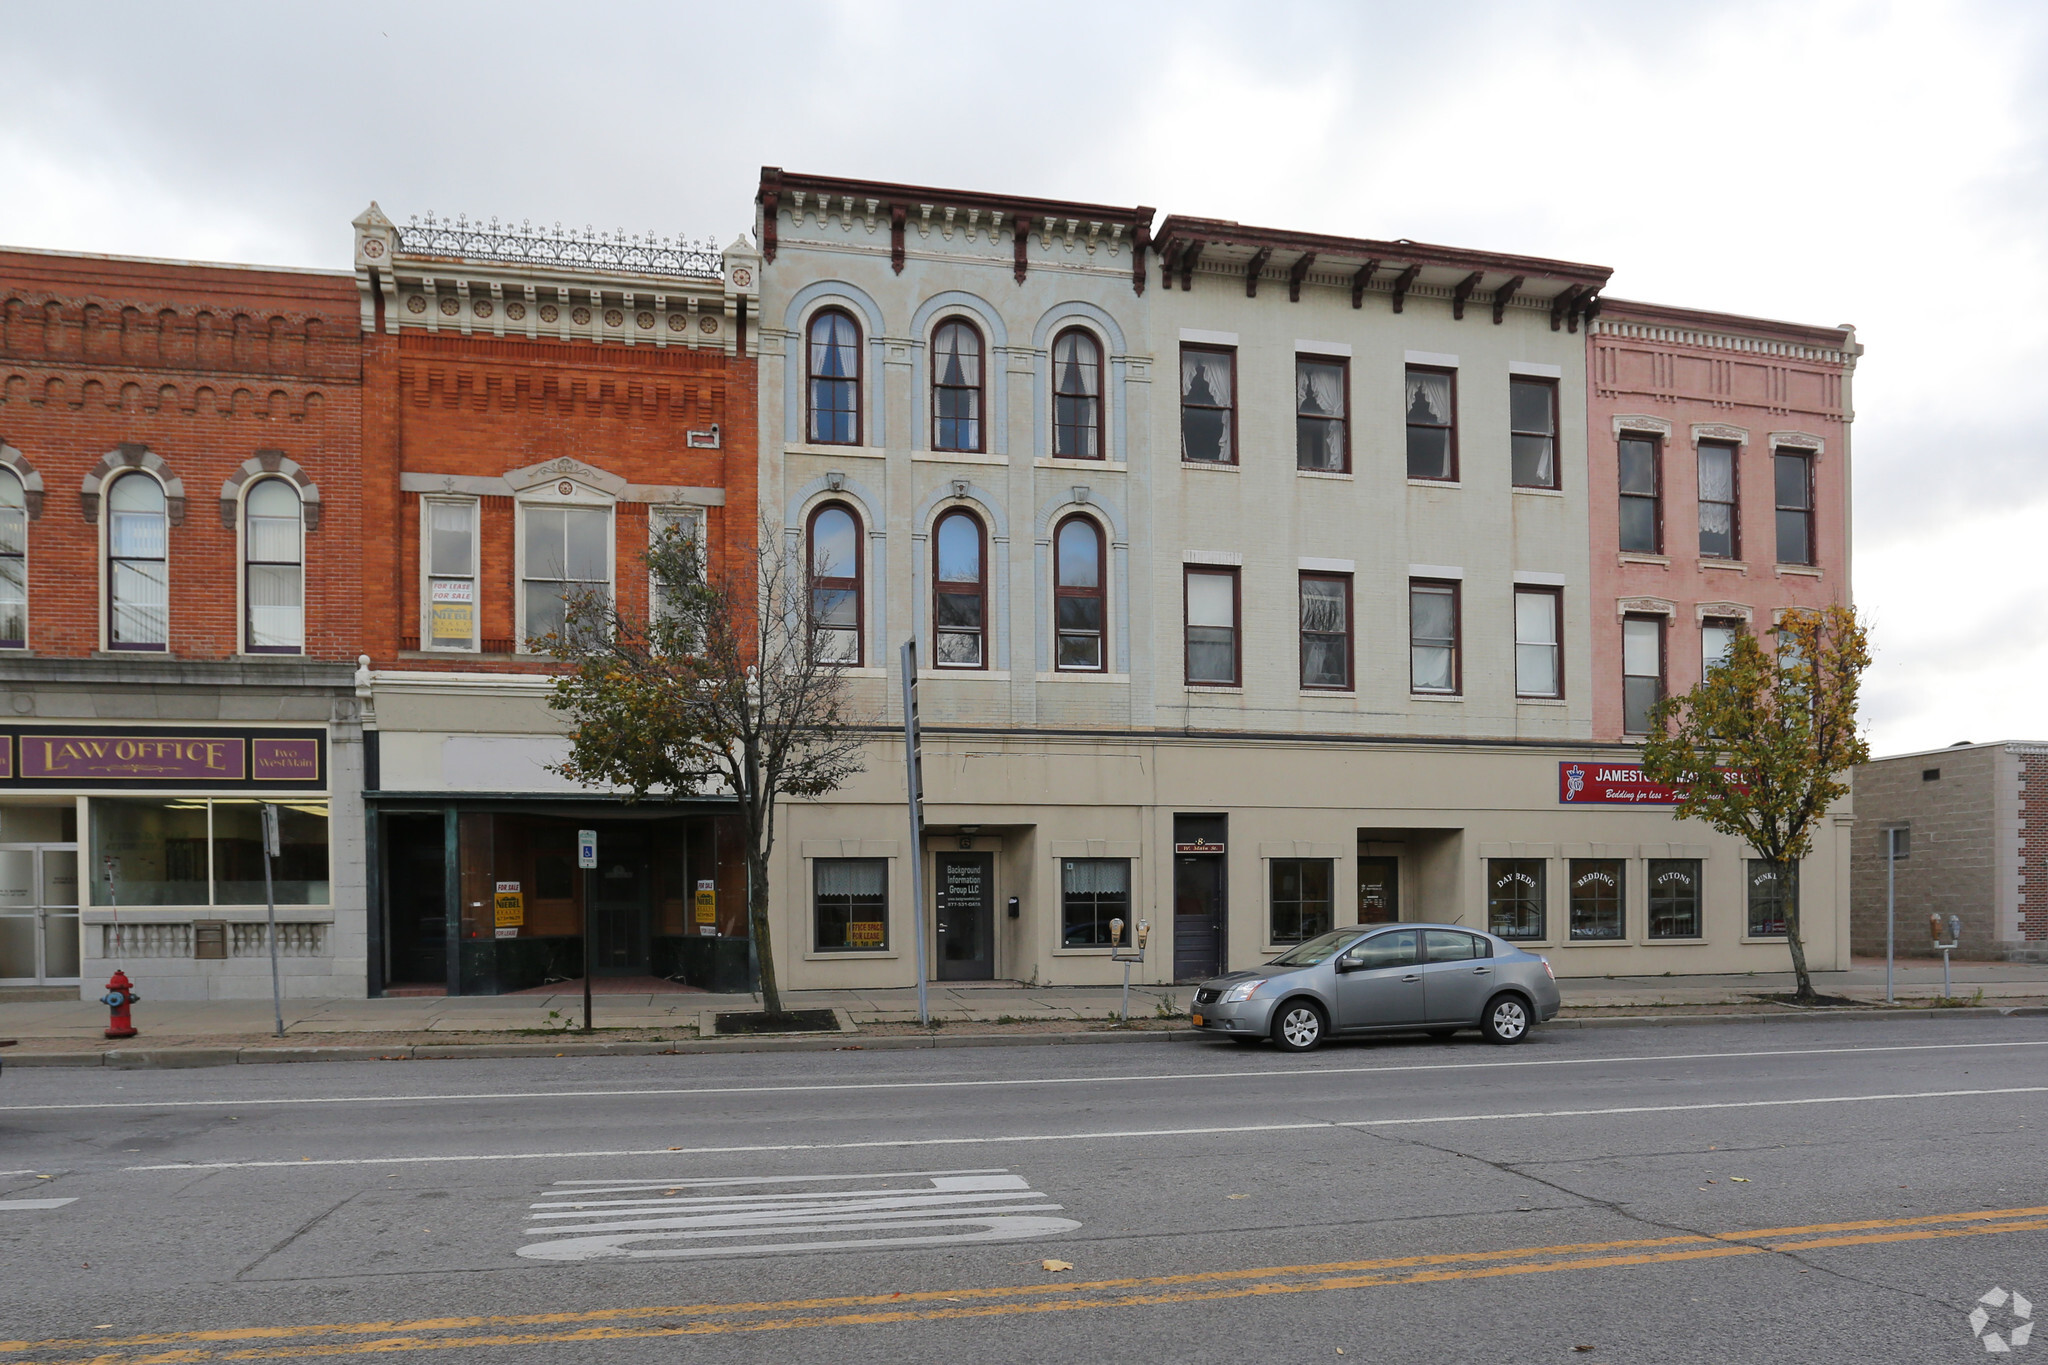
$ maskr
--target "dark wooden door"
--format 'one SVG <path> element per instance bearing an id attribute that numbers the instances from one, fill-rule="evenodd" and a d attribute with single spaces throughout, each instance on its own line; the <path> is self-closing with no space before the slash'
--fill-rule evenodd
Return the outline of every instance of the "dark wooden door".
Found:
<path id="1" fill-rule="evenodd" d="M 1358 860 L 1359 884 L 1358 922 L 1362 924 L 1394 923 L 1399 920 L 1398 860 L 1394 857 L 1362 856 Z"/>
<path id="2" fill-rule="evenodd" d="M 1178 854 L 1175 860 L 1174 970 L 1176 982 L 1197 982 L 1220 973 L 1223 969 L 1224 899 L 1225 856 L 1213 854 Z"/>
<path id="3" fill-rule="evenodd" d="M 994 914 L 993 855 L 984 853 L 942 853 L 936 859 L 937 980 L 990 980 L 995 974 L 993 938 Z"/>
<path id="4" fill-rule="evenodd" d="M 446 832 L 444 816 L 437 812 L 430 814 L 394 814 L 383 816 L 382 840 L 385 851 L 384 881 L 388 953 L 388 985 L 447 985 L 447 941 L 445 864 Z"/>
<path id="5" fill-rule="evenodd" d="M 606 829 L 599 831 L 599 868 L 589 873 L 592 968 L 596 975 L 635 976 L 648 974 L 650 879 L 646 841 L 641 833 L 622 834 Z"/>

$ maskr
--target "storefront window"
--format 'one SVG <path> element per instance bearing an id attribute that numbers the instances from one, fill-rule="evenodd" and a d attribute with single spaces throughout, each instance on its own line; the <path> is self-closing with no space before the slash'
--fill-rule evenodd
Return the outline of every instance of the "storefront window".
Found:
<path id="1" fill-rule="evenodd" d="M 1784 864 L 1782 882 L 1778 871 L 1766 860 L 1747 860 L 1747 923 L 1749 937 L 1782 937 L 1787 935 L 1787 906 L 1796 902 L 1798 891 L 1797 864 Z"/>
<path id="2" fill-rule="evenodd" d="M 1545 937 L 1545 861 L 1540 859 L 1488 859 L 1488 931 L 1501 938 L 1512 940 L 1539 940 Z"/>
<path id="3" fill-rule="evenodd" d="M 94 797 L 91 802 L 91 904 L 98 906 L 261 906 L 264 902 L 260 802 L 244 799 Z M 323 802 L 280 802 L 281 853 L 272 865 L 273 888 L 278 905 L 329 905 L 328 808 Z"/>
<path id="4" fill-rule="evenodd" d="M 817 951 L 823 952 L 852 951 L 882 951 L 887 949 L 887 860 L 882 858 L 816 859 L 814 865 L 814 895 Z"/>
<path id="5" fill-rule="evenodd" d="M 1574 940 L 1618 940 L 1624 937 L 1624 863 L 1620 860 L 1598 859 L 1573 859 L 1570 864 L 1570 937 Z"/>
<path id="6" fill-rule="evenodd" d="M 1109 921 L 1118 918 L 1130 921 L 1130 867 L 1128 859 L 1083 859 L 1062 859 L 1062 946 L 1069 948 L 1114 947 Z"/>
<path id="7" fill-rule="evenodd" d="M 1701 864 L 1699 860 L 1653 859 L 1648 864 L 1649 904 L 1648 932 L 1651 938 L 1701 938 Z"/>
<path id="8" fill-rule="evenodd" d="M 1277 943 L 1297 943 L 1330 931 L 1332 918 L 1333 861 L 1326 859 L 1273 859 L 1271 865 L 1271 910 L 1270 941 Z"/>

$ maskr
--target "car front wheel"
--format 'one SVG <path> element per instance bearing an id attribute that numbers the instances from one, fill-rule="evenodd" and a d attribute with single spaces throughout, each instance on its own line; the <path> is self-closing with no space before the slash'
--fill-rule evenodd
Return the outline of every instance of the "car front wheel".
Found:
<path id="1" fill-rule="evenodd" d="M 1326 1021 L 1320 1008 L 1308 1001 L 1294 1001 L 1283 1006 L 1273 1025 L 1273 1041 L 1284 1050 L 1302 1052 L 1312 1050 L 1321 1044 L 1327 1031 Z"/>
<path id="2" fill-rule="evenodd" d="M 1488 1004 L 1482 1020 L 1482 1032 L 1489 1042 L 1502 1045 L 1518 1043 L 1525 1039 L 1532 1023 L 1527 1003 L 1520 996 L 1504 993 L 1493 998 Z"/>

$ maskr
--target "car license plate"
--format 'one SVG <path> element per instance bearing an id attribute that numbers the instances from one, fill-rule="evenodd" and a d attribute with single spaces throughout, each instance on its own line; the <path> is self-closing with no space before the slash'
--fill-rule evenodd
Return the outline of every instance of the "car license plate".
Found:
<path id="1" fill-rule="evenodd" d="M 1204 1017 L 1200 1012 L 1196 1012 L 1191 1015 L 1191 1021 L 1193 1026 L 1198 1027 L 1204 1026 Z"/>

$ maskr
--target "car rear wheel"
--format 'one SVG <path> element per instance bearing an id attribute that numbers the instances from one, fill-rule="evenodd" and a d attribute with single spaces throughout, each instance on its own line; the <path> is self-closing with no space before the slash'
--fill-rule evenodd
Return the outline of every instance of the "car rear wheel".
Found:
<path id="1" fill-rule="evenodd" d="M 1327 1023 L 1321 1009 L 1311 1001 L 1297 1000 L 1285 1004 L 1276 1017 L 1273 1025 L 1272 1036 L 1274 1043 L 1286 1051 L 1305 1052 L 1318 1047 L 1327 1033 Z"/>
<path id="2" fill-rule="evenodd" d="M 1489 1042 L 1504 1045 L 1518 1043 L 1525 1039 L 1532 1023 L 1528 1005 L 1522 997 L 1509 993 L 1502 993 L 1489 1001 L 1482 1019 L 1482 1032 Z"/>

